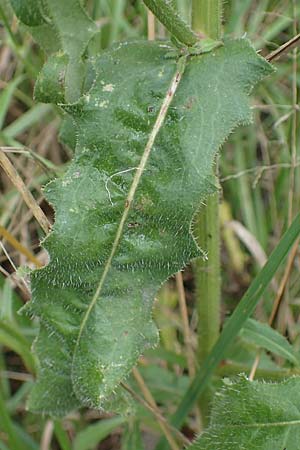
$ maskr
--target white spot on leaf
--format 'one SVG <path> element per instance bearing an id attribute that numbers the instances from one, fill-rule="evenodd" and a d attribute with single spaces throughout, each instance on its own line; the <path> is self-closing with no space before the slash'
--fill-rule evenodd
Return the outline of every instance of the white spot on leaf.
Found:
<path id="1" fill-rule="evenodd" d="M 102 108 L 107 108 L 109 103 L 109 101 L 107 100 L 103 100 L 105 101 L 102 101 L 99 103 L 99 107 Z"/>
<path id="2" fill-rule="evenodd" d="M 114 85 L 112 84 L 107 84 L 101 89 L 105 92 L 112 92 L 114 89 Z"/>

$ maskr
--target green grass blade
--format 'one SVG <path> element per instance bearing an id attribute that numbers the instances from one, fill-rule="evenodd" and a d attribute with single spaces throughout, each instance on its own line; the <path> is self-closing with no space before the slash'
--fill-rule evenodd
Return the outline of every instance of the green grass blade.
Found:
<path id="1" fill-rule="evenodd" d="M 16 422 L 14 422 L 15 435 L 17 436 L 21 443 L 21 449 L 24 450 L 40 450 L 40 448 L 39 444 L 35 442 L 31 435 L 27 433 L 23 427 Z M 10 448 L 10 450 L 17 450 L 16 447 L 12 447 L 14 448 Z"/>
<path id="2" fill-rule="evenodd" d="M 15 431 L 14 426 L 9 415 L 7 411 L 6 405 L 1 390 L 0 391 L 0 414 L 1 422 L 0 429 L 6 434 L 9 445 L 11 449 L 18 450 L 23 450 L 24 448 L 22 443 L 18 436 L 16 435 Z"/>
<path id="3" fill-rule="evenodd" d="M 1 129 L 4 123 L 5 118 L 11 102 L 14 95 L 15 90 L 20 83 L 24 80 L 24 76 L 19 76 L 7 84 L 7 85 L 3 90 L 0 96 L 0 129 Z"/>
<path id="4" fill-rule="evenodd" d="M 25 399 L 32 388 L 33 381 L 28 381 L 24 383 L 20 386 L 20 387 L 16 392 L 16 393 L 9 398 L 6 403 L 7 411 L 12 415 L 17 414 L 20 407 L 22 408 Z"/>
<path id="5" fill-rule="evenodd" d="M 267 324 L 259 322 L 253 319 L 248 319 L 240 333 L 243 339 L 259 347 L 275 354 L 285 359 L 293 364 L 299 368 L 300 362 L 298 351 L 293 348 L 292 344 L 284 336 Z"/>
<path id="6" fill-rule="evenodd" d="M 55 421 L 54 424 L 54 433 L 57 440 L 58 441 L 61 448 L 61 450 L 72 450 L 72 445 L 69 438 L 68 434 L 63 427 L 62 422 L 58 421 Z"/>
<path id="7" fill-rule="evenodd" d="M 296 240 L 300 233 L 300 212 L 294 220 L 289 228 L 283 236 L 279 243 L 272 253 L 264 267 L 256 277 L 246 292 L 227 323 L 212 351 L 205 361 L 202 367 L 197 373 L 193 381 L 188 389 L 171 421 L 172 425 L 179 428 L 188 414 L 193 407 L 209 380 L 214 371 L 222 359 L 224 354 L 247 320 L 251 315 L 272 279 L 275 273 Z M 161 441 L 157 446 L 157 450 L 162 450 L 166 448 L 165 441 Z"/>
<path id="8" fill-rule="evenodd" d="M 83 431 L 79 432 L 74 441 L 74 450 L 91 450 L 106 437 L 117 427 L 123 424 L 126 418 L 122 417 L 114 417 L 114 418 L 103 420 L 98 421 L 98 422 L 87 427 Z"/>
<path id="9" fill-rule="evenodd" d="M 38 104 L 23 114 L 13 122 L 4 129 L 3 130 L 3 135 L 8 138 L 14 138 L 21 133 L 30 128 L 37 123 L 40 123 L 41 119 L 51 112 L 53 109 L 52 105 Z"/>
<path id="10" fill-rule="evenodd" d="M 33 356 L 30 350 L 30 344 L 24 337 L 19 330 L 14 324 L 10 323 L 6 323 L 0 319 L 0 344 L 4 345 L 11 349 L 20 355 L 26 367 L 31 373 L 35 373 L 35 361 Z"/>

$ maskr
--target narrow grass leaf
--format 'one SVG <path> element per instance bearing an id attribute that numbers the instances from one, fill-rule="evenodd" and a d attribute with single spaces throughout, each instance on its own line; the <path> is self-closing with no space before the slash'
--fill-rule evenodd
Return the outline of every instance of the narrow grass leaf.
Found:
<path id="1" fill-rule="evenodd" d="M 64 429 L 63 424 L 61 421 L 55 421 L 54 424 L 54 433 L 57 440 L 61 448 L 61 450 L 74 450 L 72 446 L 68 432 Z"/>
<path id="2" fill-rule="evenodd" d="M 17 77 L 8 83 L 2 91 L 0 95 L 0 129 L 2 129 L 6 115 L 14 94 L 14 92 L 18 85 L 23 81 L 25 77 L 21 75 Z"/>
<path id="3" fill-rule="evenodd" d="M 100 420 L 96 423 L 88 426 L 82 431 L 77 434 L 74 440 L 73 447 L 74 450 L 89 450 L 93 449 L 104 439 L 116 428 L 123 424 L 127 419 L 123 417 L 116 417 L 111 419 L 104 419 Z"/>
<path id="4" fill-rule="evenodd" d="M 144 446 L 143 442 L 140 427 L 140 423 L 137 421 L 132 422 L 134 423 L 129 423 L 125 430 L 123 434 L 121 450 L 144 450 Z"/>
<path id="5" fill-rule="evenodd" d="M 35 373 L 35 359 L 30 350 L 30 344 L 18 329 L 15 324 L 9 323 L 0 319 L 0 343 L 10 348 L 14 351 L 19 354 L 27 368 L 31 373 Z"/>
<path id="6" fill-rule="evenodd" d="M 24 113 L 9 125 L 3 129 L 3 135 L 7 138 L 15 138 L 21 133 L 27 130 L 36 124 L 40 122 L 42 118 L 48 115 L 54 108 L 50 105 L 41 104 L 37 104 L 29 110 Z"/>
<path id="7" fill-rule="evenodd" d="M 0 415 L 1 419 L 0 424 L 0 430 L 4 432 L 5 433 L 7 437 L 8 443 L 11 449 L 18 450 L 23 450 L 24 448 L 22 440 L 19 437 L 16 433 L 15 427 L 7 410 L 4 397 L 3 396 L 2 390 L 0 388 Z"/>
<path id="8" fill-rule="evenodd" d="M 253 319 L 248 319 L 245 324 L 240 333 L 240 336 L 244 339 L 285 359 L 289 361 L 296 366 L 299 366 L 300 361 L 299 356 L 287 339 L 267 324 L 259 322 Z"/>

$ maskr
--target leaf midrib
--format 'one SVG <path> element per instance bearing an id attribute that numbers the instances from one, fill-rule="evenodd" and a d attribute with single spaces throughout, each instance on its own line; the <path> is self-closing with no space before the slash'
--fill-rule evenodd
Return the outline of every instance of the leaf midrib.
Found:
<path id="1" fill-rule="evenodd" d="M 298 420 L 288 421 L 277 422 L 267 423 L 260 423 L 244 424 L 244 423 L 233 425 L 229 425 L 227 424 L 223 426 L 215 425 L 211 425 L 210 429 L 214 428 L 215 429 L 220 429 L 224 428 L 228 429 L 249 428 L 263 428 L 272 427 L 279 426 L 277 427 L 294 426 L 300 426 L 300 417 Z"/>
<path id="2" fill-rule="evenodd" d="M 173 99 L 181 80 L 183 74 L 184 68 L 179 66 L 176 71 L 173 77 L 165 96 L 155 122 L 152 130 L 150 134 L 144 151 L 139 164 L 136 170 L 127 198 L 125 201 L 125 207 L 117 231 L 116 236 L 113 243 L 111 252 L 105 264 L 103 272 L 94 295 L 80 324 L 79 331 L 73 354 L 72 368 L 74 368 L 74 358 L 81 339 L 81 337 L 92 310 L 96 303 L 100 295 L 112 262 L 120 242 L 123 232 L 124 226 L 126 222 L 139 182 L 151 153 L 156 137 L 162 126 L 168 111 L 170 105 Z"/>

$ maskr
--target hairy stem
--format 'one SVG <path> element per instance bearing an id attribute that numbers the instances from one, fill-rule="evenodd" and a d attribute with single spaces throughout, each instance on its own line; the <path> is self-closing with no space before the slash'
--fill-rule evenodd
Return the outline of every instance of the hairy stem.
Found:
<path id="1" fill-rule="evenodd" d="M 196 261 L 194 265 L 198 319 L 198 365 L 201 367 L 205 359 L 212 349 L 219 336 L 220 322 L 220 301 L 221 295 L 220 260 L 220 241 L 219 218 L 219 193 L 215 193 L 207 199 L 207 206 L 201 209 L 196 221 L 194 232 L 196 238 L 199 245 L 208 255 L 207 260 L 200 259 Z M 221 31 L 221 0 L 193 0 L 192 5 L 192 26 L 194 30 L 204 35 L 213 39 L 219 39 Z M 208 418 L 208 414 L 210 399 L 210 392 L 208 388 L 202 395 L 199 401 L 204 426 Z"/>
<path id="2" fill-rule="evenodd" d="M 222 0 L 192 0 L 192 27 L 194 30 L 196 32 L 212 39 L 219 39 L 221 35 L 221 28 L 222 6 Z"/>
<path id="3" fill-rule="evenodd" d="M 145 4 L 149 9 L 177 40 L 188 46 L 194 45 L 198 40 L 198 36 L 194 33 L 186 22 L 181 18 L 173 7 L 173 0 L 144 0 Z"/>

